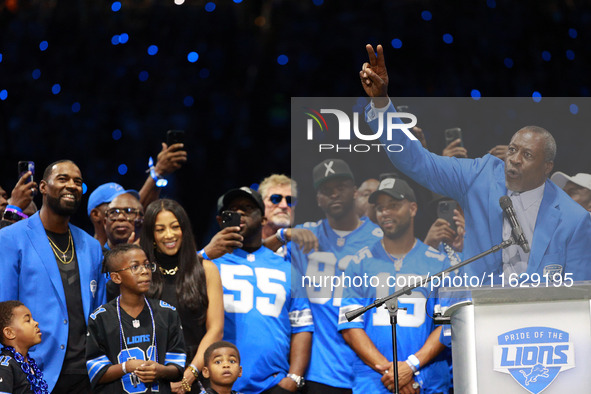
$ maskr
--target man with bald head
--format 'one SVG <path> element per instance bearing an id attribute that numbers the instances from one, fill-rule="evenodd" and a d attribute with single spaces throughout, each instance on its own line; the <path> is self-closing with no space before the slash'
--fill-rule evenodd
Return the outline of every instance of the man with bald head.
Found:
<path id="1" fill-rule="evenodd" d="M 527 126 L 516 132 L 511 139 L 504 161 L 489 154 L 477 159 L 461 159 L 439 156 L 424 149 L 419 141 L 411 140 L 403 133 L 392 133 L 392 139 L 386 142 L 403 145 L 402 152 L 388 153 L 390 159 L 395 166 L 417 182 L 437 193 L 447 196 L 457 201 L 465 211 L 466 233 L 464 252 L 465 256 L 474 256 L 500 243 L 511 236 L 511 227 L 499 204 L 499 197 L 507 196 L 511 199 L 517 217 L 531 250 L 527 253 L 520 247 L 513 245 L 499 253 L 491 254 L 465 267 L 467 275 L 477 275 L 481 278 L 483 273 L 497 279 L 501 275 L 539 274 L 552 280 L 556 275 L 578 281 L 591 279 L 591 259 L 588 252 L 588 244 L 591 237 L 591 217 L 584 209 L 559 189 L 548 177 L 552 170 L 556 153 L 556 144 L 551 134 L 541 127 Z M 395 110 L 387 94 L 388 78 L 382 46 L 378 45 L 376 53 L 371 45 L 366 45 L 369 62 L 364 64 L 359 74 L 363 88 L 372 100 L 366 111 L 366 119 L 374 131 L 378 129 L 379 117 Z"/>
<path id="2" fill-rule="evenodd" d="M 38 321 L 43 334 L 43 341 L 29 352 L 43 371 L 50 393 L 90 393 L 90 384 L 85 363 L 86 323 L 91 312 L 105 302 L 105 279 L 101 272 L 102 250 L 99 243 L 85 232 L 68 222 L 81 204 L 83 180 L 80 169 L 71 160 L 62 160 L 49 164 L 38 187 L 43 197 L 43 204 L 39 212 L 0 231 L 0 270 L 2 277 L 0 284 L 0 301 L 18 300 L 27 305 Z"/>

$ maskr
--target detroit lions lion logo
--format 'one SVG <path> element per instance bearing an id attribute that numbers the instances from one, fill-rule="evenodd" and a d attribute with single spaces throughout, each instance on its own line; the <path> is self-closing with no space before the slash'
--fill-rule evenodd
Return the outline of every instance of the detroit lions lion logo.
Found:
<path id="1" fill-rule="evenodd" d="M 498 346 L 494 346 L 494 370 L 500 372 L 509 374 L 526 390 L 533 394 L 537 394 L 546 389 L 557 377 L 558 373 L 575 367 L 574 344 L 569 341 L 569 333 L 551 327 L 527 327 L 507 332 L 498 336 Z"/>

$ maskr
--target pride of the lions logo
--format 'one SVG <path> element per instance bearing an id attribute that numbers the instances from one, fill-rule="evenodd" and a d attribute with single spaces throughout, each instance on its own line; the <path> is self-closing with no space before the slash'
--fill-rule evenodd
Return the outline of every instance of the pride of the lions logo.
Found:
<path id="1" fill-rule="evenodd" d="M 569 341 L 569 333 L 549 327 L 527 327 L 510 331 L 498 336 L 498 346 L 494 346 L 494 370 L 500 372 L 509 374 L 526 390 L 533 394 L 538 394 L 549 386 L 556 378 L 560 372 L 575 367 L 574 344 Z"/>

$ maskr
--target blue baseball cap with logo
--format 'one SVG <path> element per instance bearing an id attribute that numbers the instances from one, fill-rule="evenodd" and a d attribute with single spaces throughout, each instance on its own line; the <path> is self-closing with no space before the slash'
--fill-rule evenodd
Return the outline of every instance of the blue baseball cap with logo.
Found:
<path id="1" fill-rule="evenodd" d="M 140 200 L 140 196 L 137 191 L 132 189 L 126 190 L 120 185 L 113 182 L 109 182 L 98 187 L 90 194 L 88 202 L 87 211 L 88 215 L 90 216 L 91 211 L 98 206 L 104 203 L 109 203 L 119 195 L 128 193 L 131 194 L 139 200 Z"/>

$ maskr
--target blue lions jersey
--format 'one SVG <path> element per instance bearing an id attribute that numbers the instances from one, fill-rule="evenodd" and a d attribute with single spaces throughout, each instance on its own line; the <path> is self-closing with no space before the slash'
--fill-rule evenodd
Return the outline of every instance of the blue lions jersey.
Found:
<path id="1" fill-rule="evenodd" d="M 359 251 L 358 258 L 348 266 L 346 274 L 351 277 L 376 277 L 375 281 L 360 282 L 352 281 L 352 285 L 345 289 L 340 313 L 339 330 L 354 328 L 363 329 L 379 351 L 391 361 L 393 348 L 389 312 L 383 307 L 373 309 L 351 322 L 346 321 L 345 313 L 363 306 L 371 305 L 376 299 L 388 296 L 394 290 L 390 287 L 396 285 L 400 287 L 413 285 L 428 276 L 449 268 L 450 263 L 446 256 L 417 239 L 415 246 L 402 260 L 395 264 L 383 247 L 381 242 L 377 242 L 371 247 Z M 431 318 L 434 308 L 438 301 L 428 286 L 415 289 L 411 294 L 399 298 L 398 306 L 407 310 L 399 310 L 397 322 L 397 356 L 399 361 L 403 361 L 419 350 L 435 327 Z M 429 393 L 448 392 L 451 382 L 448 366 L 443 356 L 439 356 L 426 365 L 421 367 L 419 375 L 414 379 L 421 384 L 421 393 Z M 390 393 L 381 382 L 381 375 L 365 364 L 357 355 L 354 362 L 355 375 L 353 393 Z"/>
<path id="2" fill-rule="evenodd" d="M 370 220 L 363 220 L 362 225 L 344 237 L 339 236 L 329 225 L 325 219 L 315 223 L 309 222 L 297 227 L 308 229 L 313 232 L 318 239 L 320 249 L 305 255 L 296 245 L 291 249 L 293 266 L 301 273 L 314 318 L 315 330 L 312 346 L 311 358 L 306 378 L 307 380 L 342 388 L 351 388 L 353 380 L 352 362 L 356 356 L 337 330 L 338 314 L 343 292 L 343 286 L 336 281 L 341 278 L 353 258 L 361 248 L 372 245 L 383 236 L 382 230 Z M 303 284 L 299 282 L 300 289 Z"/>
<path id="3" fill-rule="evenodd" d="M 291 335 L 300 332 L 313 331 L 312 313 L 306 298 L 291 298 L 291 266 L 285 260 L 264 246 L 252 253 L 239 249 L 214 260 L 220 272 L 223 289 L 223 299 L 225 312 L 224 333 L 224 340 L 234 343 L 239 350 L 243 369 L 242 377 L 235 382 L 233 389 L 246 394 L 259 393 L 274 386 L 287 375 L 289 368 L 289 359 Z"/>

